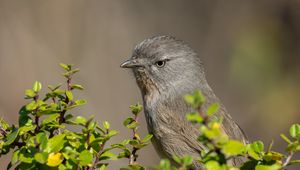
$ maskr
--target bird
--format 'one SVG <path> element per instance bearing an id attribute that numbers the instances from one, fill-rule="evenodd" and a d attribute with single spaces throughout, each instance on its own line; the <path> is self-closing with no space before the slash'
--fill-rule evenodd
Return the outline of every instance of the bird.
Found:
<path id="1" fill-rule="evenodd" d="M 238 140 L 247 144 L 247 137 L 236 122 L 232 118 L 213 91 L 207 82 L 203 64 L 196 51 L 192 49 L 190 45 L 184 41 L 168 35 L 161 35 L 148 38 L 137 44 L 133 50 L 131 57 L 122 63 L 120 67 L 132 69 L 137 84 L 140 90 L 143 102 L 145 118 L 146 118 L 148 133 L 153 134 L 152 143 L 156 151 L 163 158 L 167 158 L 175 165 L 173 158 L 174 155 L 179 156 L 189 155 L 196 158 L 199 157 L 199 153 L 206 148 L 197 140 L 200 134 L 198 128 L 193 124 L 186 120 L 186 114 L 194 109 L 184 101 L 184 96 L 198 90 L 202 92 L 206 99 L 206 101 L 200 109 L 206 110 L 212 103 L 220 103 L 220 108 L 214 116 L 223 119 L 221 126 L 222 131 L 227 134 L 230 139 Z M 198 161 L 194 161 L 190 168 L 192 170 L 201 170 L 205 167 Z"/>

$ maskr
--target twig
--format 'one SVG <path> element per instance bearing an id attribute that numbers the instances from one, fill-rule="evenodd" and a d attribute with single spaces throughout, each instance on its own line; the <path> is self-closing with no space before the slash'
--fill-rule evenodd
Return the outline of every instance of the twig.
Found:
<path id="1" fill-rule="evenodd" d="M 100 150 L 99 151 L 96 155 L 96 157 L 92 166 L 91 167 L 92 169 L 96 169 L 96 166 L 99 161 L 100 157 L 103 153 L 104 148 L 106 143 L 106 141 L 102 141 L 104 142 L 100 145 Z M 105 134 L 107 135 L 109 132 L 109 130 L 107 129 Z"/>
<path id="2" fill-rule="evenodd" d="M 283 168 L 287 167 L 292 158 L 294 154 L 294 152 L 290 152 L 290 153 L 286 159 L 282 166 Z"/>
<path id="3" fill-rule="evenodd" d="M 136 154 L 138 150 L 139 149 L 133 146 L 131 154 L 129 158 L 129 165 L 135 164 L 133 163 L 136 162 L 138 155 Z M 136 127 L 132 129 L 133 134 L 133 138 L 131 139 L 136 140 L 137 140 L 136 133 L 137 135 L 137 127 Z M 138 118 L 137 114 L 135 114 L 134 119 L 135 122 L 138 122 Z"/>

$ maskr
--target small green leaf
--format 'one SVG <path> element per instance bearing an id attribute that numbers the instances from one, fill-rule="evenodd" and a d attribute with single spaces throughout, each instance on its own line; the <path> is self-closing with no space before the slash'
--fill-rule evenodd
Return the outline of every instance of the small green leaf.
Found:
<path id="1" fill-rule="evenodd" d="M 38 105 L 39 106 L 37 102 L 35 101 L 34 101 L 30 102 L 30 103 L 26 105 L 26 110 L 31 111 L 37 109 Z"/>
<path id="2" fill-rule="evenodd" d="M 20 150 L 16 150 L 15 152 L 14 150 L 11 160 L 12 165 L 16 164 L 18 162 L 19 158 L 19 154 Z"/>
<path id="3" fill-rule="evenodd" d="M 293 143 L 291 142 L 293 141 L 289 141 L 291 140 L 286 136 L 284 134 L 280 134 L 280 137 L 284 140 L 289 144 Z"/>
<path id="4" fill-rule="evenodd" d="M 85 118 L 81 116 L 77 116 L 75 120 L 76 123 L 81 125 L 85 126 L 86 122 L 87 122 Z"/>
<path id="5" fill-rule="evenodd" d="M 45 149 L 47 145 L 48 139 L 47 135 L 43 132 L 41 132 L 36 135 L 37 143 L 40 144 L 39 146 L 41 150 L 44 150 Z"/>
<path id="6" fill-rule="evenodd" d="M 170 161 L 166 159 L 162 159 L 159 164 L 159 169 L 166 170 L 171 170 L 171 165 Z"/>
<path id="7" fill-rule="evenodd" d="M 87 150 L 83 150 L 79 155 L 79 158 L 80 162 L 79 162 L 81 166 L 85 166 L 91 164 L 92 164 L 93 156 L 91 152 Z"/>
<path id="8" fill-rule="evenodd" d="M 34 159 L 38 162 L 42 164 L 46 163 L 47 162 L 48 154 L 46 153 L 37 153 L 34 155 Z"/>
<path id="9" fill-rule="evenodd" d="M 52 114 L 50 115 L 42 121 L 42 125 L 45 125 L 49 123 L 58 123 L 57 120 L 57 118 L 61 115 L 57 113 L 56 114 Z"/>
<path id="10" fill-rule="evenodd" d="M 106 170 L 106 166 L 107 165 L 104 164 L 100 165 L 99 170 Z"/>
<path id="11" fill-rule="evenodd" d="M 281 169 L 279 165 L 278 164 L 275 164 L 271 165 L 257 165 L 255 166 L 255 170 L 280 170 Z"/>
<path id="12" fill-rule="evenodd" d="M 56 90 L 62 86 L 62 84 L 59 84 L 55 86 L 48 85 L 48 87 L 51 91 L 55 91 Z"/>
<path id="13" fill-rule="evenodd" d="M 71 86 L 71 89 L 75 89 L 82 90 L 84 89 L 82 85 L 76 84 L 75 84 Z"/>
<path id="14" fill-rule="evenodd" d="M 130 118 L 125 119 L 123 123 L 124 126 L 127 126 L 136 120 L 132 119 L 134 118 L 128 117 Z"/>
<path id="15" fill-rule="evenodd" d="M 256 141 L 251 144 L 251 148 L 256 152 L 259 153 L 264 151 L 264 145 L 262 141 Z"/>
<path id="16" fill-rule="evenodd" d="M 8 123 L 2 118 L 0 118 L 0 127 L 1 127 L 5 130 L 6 130 L 10 127 Z"/>
<path id="17" fill-rule="evenodd" d="M 118 131 L 114 130 L 110 130 L 108 134 L 106 135 L 109 137 L 116 136 L 114 135 L 118 134 Z"/>
<path id="18" fill-rule="evenodd" d="M 269 161 L 275 161 L 273 160 L 277 161 L 281 161 L 283 158 L 285 156 L 280 153 L 271 151 L 271 152 L 266 153 L 264 156 L 264 160 Z"/>
<path id="19" fill-rule="evenodd" d="M 183 165 L 188 166 L 192 164 L 193 162 L 193 158 L 190 156 L 185 156 L 182 158 L 183 164 Z"/>
<path id="20" fill-rule="evenodd" d="M 194 112 L 186 114 L 186 117 L 188 121 L 195 123 L 202 123 L 203 122 L 203 118 L 200 116 L 198 112 Z"/>
<path id="21" fill-rule="evenodd" d="M 206 170 L 221 170 L 221 167 L 217 161 L 212 160 L 207 162 L 206 161 L 205 166 Z"/>
<path id="22" fill-rule="evenodd" d="M 218 103 L 213 103 L 215 104 L 210 105 L 207 110 L 206 112 L 207 116 L 210 116 L 217 112 L 219 110 L 220 106 Z"/>
<path id="23" fill-rule="evenodd" d="M 135 147 L 140 144 L 138 140 L 131 140 L 130 139 L 129 144 Z"/>
<path id="24" fill-rule="evenodd" d="M 16 139 L 17 138 L 19 133 L 19 129 L 14 129 L 13 131 L 6 136 L 6 140 L 4 144 L 5 145 L 9 145 L 13 143 Z"/>
<path id="25" fill-rule="evenodd" d="M 79 105 L 83 105 L 87 103 L 87 101 L 85 100 L 77 100 L 76 99 L 75 104 L 79 106 Z"/>
<path id="26" fill-rule="evenodd" d="M 300 162 L 300 160 L 293 160 L 291 161 L 290 161 L 288 165 L 290 165 L 299 164 Z"/>
<path id="27" fill-rule="evenodd" d="M 36 93 L 40 91 L 42 87 L 42 84 L 40 82 L 36 81 L 33 86 L 33 89 L 32 90 Z"/>
<path id="28" fill-rule="evenodd" d="M 69 71 L 71 70 L 72 66 L 73 65 L 68 64 L 60 63 L 60 65 L 64 70 Z"/>
<path id="29" fill-rule="evenodd" d="M 66 93 L 66 95 L 70 102 L 71 101 L 73 100 L 73 93 L 72 92 L 67 90 Z"/>
<path id="30" fill-rule="evenodd" d="M 152 134 L 148 134 L 142 141 L 144 143 L 148 142 L 149 141 L 150 141 L 153 136 Z"/>
<path id="31" fill-rule="evenodd" d="M 32 98 L 36 96 L 36 93 L 31 89 L 27 89 L 25 92 L 26 97 Z"/>
<path id="32" fill-rule="evenodd" d="M 126 126 L 127 128 L 132 129 L 136 128 L 139 124 L 139 123 L 135 121 Z"/>
<path id="33" fill-rule="evenodd" d="M 240 154 L 244 151 L 245 147 L 244 144 L 241 143 L 241 142 L 234 140 L 230 140 L 229 142 L 224 145 L 222 149 L 223 153 L 229 156 L 235 156 Z"/>
<path id="34" fill-rule="evenodd" d="M 294 138 L 299 138 L 300 136 L 300 125 L 298 124 L 293 124 L 290 128 L 289 133 L 290 131 L 290 136 Z"/>
<path id="35" fill-rule="evenodd" d="M 143 107 L 142 105 L 138 104 L 134 105 L 131 105 L 130 108 L 133 114 L 136 115 L 142 111 Z"/>
<path id="36" fill-rule="evenodd" d="M 114 154 L 114 153 L 108 151 L 104 152 L 102 155 L 101 153 L 100 160 L 116 160 L 117 159 L 117 155 Z"/>
<path id="37" fill-rule="evenodd" d="M 109 122 L 105 121 L 103 123 L 103 127 L 106 129 L 110 129 L 110 125 Z"/>
<path id="38" fill-rule="evenodd" d="M 193 106 L 192 107 L 196 109 L 197 108 L 201 107 L 201 105 L 205 102 L 205 98 L 201 91 L 198 90 L 196 91 L 191 95 L 188 95 L 184 96 L 185 101 L 189 104 Z"/>
<path id="39" fill-rule="evenodd" d="M 64 145 L 66 142 L 65 138 L 65 134 L 60 134 L 58 135 L 57 135 L 53 137 L 48 140 L 47 145 L 45 151 L 49 153 L 52 152 L 57 152 L 61 150 L 64 146 Z"/>

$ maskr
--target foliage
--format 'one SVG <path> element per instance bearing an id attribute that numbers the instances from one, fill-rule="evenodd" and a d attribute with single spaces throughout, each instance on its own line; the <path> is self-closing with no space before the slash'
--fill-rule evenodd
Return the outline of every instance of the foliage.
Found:
<path id="1" fill-rule="evenodd" d="M 0 157 L 12 151 L 12 157 L 7 169 L 57 169 L 61 170 L 68 169 L 89 170 L 96 169 L 105 170 L 111 162 L 121 159 L 128 159 L 129 162 L 127 167 L 121 168 L 121 170 L 142 170 L 146 168 L 137 162 L 138 155 L 138 151 L 147 146 L 152 137 L 151 133 L 142 139 L 137 132 L 139 124 L 138 120 L 138 116 L 142 110 L 142 106 L 138 104 L 130 106 L 132 116 L 124 120 L 123 125 L 133 133 L 131 137 L 120 142 L 108 145 L 108 141 L 113 137 L 119 133 L 115 130 L 111 129 L 109 122 L 104 121 L 100 124 L 93 119 L 93 117 L 87 118 L 83 116 L 76 116 L 72 113 L 73 109 L 85 104 L 86 100 L 77 99 L 74 94 L 74 90 L 83 90 L 83 86 L 72 82 L 73 75 L 79 71 L 68 64 L 59 64 L 66 71 L 63 75 L 66 79 L 66 86 L 64 89 L 61 84 L 53 86 L 48 86 L 48 92 L 41 98 L 42 83 L 36 81 L 31 89 L 25 90 L 25 98 L 29 102 L 19 110 L 19 125 L 10 125 L 0 118 Z M 176 167 L 167 160 L 163 159 L 155 169 L 162 170 L 186 170 L 195 161 L 199 161 L 204 165 L 207 170 L 275 170 L 285 169 L 289 166 L 300 162 L 300 160 L 292 160 L 293 156 L 300 148 L 299 140 L 300 138 L 300 124 L 291 125 L 289 137 L 283 134 L 280 135 L 287 143 L 286 154 L 273 151 L 272 149 L 273 141 L 266 149 L 264 143 L 260 141 L 256 141 L 246 144 L 228 138 L 228 136 L 221 131 L 222 119 L 215 119 L 214 114 L 219 110 L 219 104 L 213 104 L 203 113 L 201 107 L 205 101 L 205 98 L 199 90 L 193 94 L 185 96 L 185 101 L 197 111 L 186 115 L 188 121 L 198 125 L 201 133 L 198 139 L 207 149 L 199 153 L 199 158 L 193 158 L 190 156 L 179 157 L 174 154 L 173 161 L 177 163 Z M 235 157 L 243 157 L 246 161 L 238 167 L 234 167 L 232 162 Z"/>
<path id="2" fill-rule="evenodd" d="M 84 90 L 81 85 L 72 83 L 72 78 L 80 69 L 73 69 L 71 64 L 59 64 L 66 71 L 63 75 L 66 79 L 66 88 L 62 90 L 62 85 L 48 86 L 49 90 L 44 97 L 41 97 L 42 84 L 36 81 L 31 89 L 25 91 L 25 98 L 29 102 L 19 110 L 19 124 L 10 126 L 4 120 L 0 119 L 0 156 L 6 154 L 11 151 L 13 155 L 7 168 L 24 169 L 57 169 L 61 170 L 68 169 L 94 169 L 99 168 L 103 170 L 108 166 L 108 161 L 124 158 L 130 159 L 130 163 L 129 168 L 142 167 L 136 163 L 137 151 L 147 145 L 152 136 L 148 135 L 142 140 L 137 133 L 137 117 L 142 109 L 142 105 L 135 105 L 130 107 L 135 118 L 128 118 L 124 123 L 129 129 L 133 129 L 135 137 L 107 146 L 107 142 L 119 132 L 112 130 L 109 123 L 105 121 L 100 124 L 92 119 L 93 117 L 88 118 L 81 116 L 76 116 L 70 112 L 74 109 L 86 103 L 86 100 L 78 99 L 74 96 L 74 90 Z M 111 152 L 114 148 L 122 151 L 117 154 Z M 79 129 L 77 131 L 72 129 Z"/>

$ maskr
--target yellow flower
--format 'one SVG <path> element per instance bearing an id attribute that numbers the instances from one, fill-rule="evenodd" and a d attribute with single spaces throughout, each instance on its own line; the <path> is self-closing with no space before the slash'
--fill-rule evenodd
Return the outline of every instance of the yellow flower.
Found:
<path id="1" fill-rule="evenodd" d="M 55 167 L 62 163 L 63 159 L 63 157 L 61 153 L 50 153 L 47 160 L 47 165 L 51 167 Z"/>
<path id="2" fill-rule="evenodd" d="M 214 122 L 212 126 L 212 129 L 219 129 L 220 128 L 220 124 L 216 122 Z"/>

